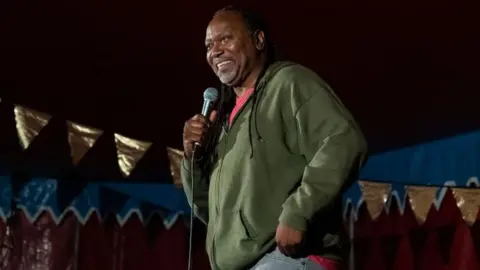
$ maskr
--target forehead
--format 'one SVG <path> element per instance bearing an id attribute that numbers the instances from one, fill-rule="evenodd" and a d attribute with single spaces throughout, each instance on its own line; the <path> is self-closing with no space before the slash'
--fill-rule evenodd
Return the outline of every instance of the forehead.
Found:
<path id="1" fill-rule="evenodd" d="M 206 35 L 206 39 L 214 38 L 217 35 L 223 32 L 227 31 L 231 31 L 240 34 L 245 32 L 246 34 L 247 30 L 240 14 L 233 12 L 225 11 L 227 12 L 222 12 L 214 16 L 210 22 L 207 28 Z"/>

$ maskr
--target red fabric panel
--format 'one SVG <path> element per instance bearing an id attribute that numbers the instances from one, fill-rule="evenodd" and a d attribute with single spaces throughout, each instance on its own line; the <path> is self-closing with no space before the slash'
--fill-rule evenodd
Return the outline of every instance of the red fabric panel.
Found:
<path id="1" fill-rule="evenodd" d="M 366 261 L 364 269 L 369 270 L 367 269 L 383 270 L 387 270 L 384 260 L 383 254 L 381 248 L 379 239 L 373 239 L 372 245 L 370 247 L 369 254 Z"/>
<path id="2" fill-rule="evenodd" d="M 450 269 L 461 270 L 478 270 L 479 266 L 477 261 L 475 249 L 471 235 L 469 227 L 464 223 L 460 223 L 457 227 L 452 245 L 451 246 L 450 261 L 449 265 Z"/>
<path id="3" fill-rule="evenodd" d="M 122 261 L 121 260 L 122 269 L 128 270 L 129 269 L 142 269 L 147 270 L 154 269 L 153 266 L 159 259 L 152 251 L 151 246 L 148 242 L 147 233 L 142 222 L 136 214 L 133 214 L 125 223 L 119 232 L 121 247 L 120 253 Z M 171 260 L 161 260 L 158 266 L 161 269 L 170 269 L 162 266 L 165 261 L 167 263 Z M 159 229 L 164 227 L 162 225 Z"/>
<path id="4" fill-rule="evenodd" d="M 428 234 L 427 239 L 418 257 L 419 262 L 418 265 L 418 269 L 421 270 L 442 269 L 446 270 L 446 266 L 441 257 L 439 247 L 440 245 L 437 232 L 433 231 Z"/>
<path id="5" fill-rule="evenodd" d="M 393 267 L 394 270 L 414 270 L 414 257 L 413 253 L 408 236 L 409 235 L 403 235 L 401 238 L 396 254 Z"/>
<path id="6" fill-rule="evenodd" d="M 187 269 L 188 255 L 188 231 L 183 222 L 180 218 L 168 231 L 164 226 L 160 218 L 156 218 L 150 226 L 154 226 L 159 229 L 155 239 L 152 252 L 155 259 L 151 269 L 173 270 L 182 269 Z"/>
<path id="7" fill-rule="evenodd" d="M 2 270 L 38 269 L 67 270 L 73 269 L 75 262 L 74 249 L 75 251 L 75 233 L 78 223 L 73 214 L 67 213 L 60 224 L 56 225 L 49 213 L 42 213 L 35 223 L 32 225 L 23 212 L 19 211 L 15 214 L 15 222 L 12 229 L 12 240 L 13 248 L 6 256 L 2 256 L 3 266 Z"/>
<path id="8" fill-rule="evenodd" d="M 476 253 L 476 257 L 480 259 L 480 210 L 477 214 L 477 219 L 475 223 L 473 225 L 471 230 L 472 234 L 472 238 L 475 248 Z"/>
<path id="9" fill-rule="evenodd" d="M 450 189 L 449 188 L 443 199 L 439 210 L 437 211 L 432 203 L 432 207 L 431 207 L 424 225 L 424 227 L 430 227 L 430 228 L 448 225 L 463 222 L 462 214 L 456 205 L 457 203 Z"/>
<path id="10" fill-rule="evenodd" d="M 81 229 L 79 242 L 78 267 L 79 269 L 100 270 L 108 270 L 113 269 L 108 265 L 109 258 L 108 241 L 99 216 L 95 213 L 93 213 Z"/>
<path id="11" fill-rule="evenodd" d="M 354 229 L 355 238 L 360 239 L 368 237 L 372 237 L 375 233 L 374 226 L 372 219 L 366 207 L 366 203 L 362 203 L 357 211 L 357 216 L 358 216 Z"/>
<path id="12" fill-rule="evenodd" d="M 11 226 L 13 249 L 0 248 L 0 270 L 24 270 L 38 268 L 52 270 L 71 270 L 77 262 L 77 270 L 154 270 L 158 269 L 173 270 L 186 269 L 188 258 L 188 229 L 181 218 L 167 231 L 160 217 L 156 216 L 145 223 L 137 215 L 133 215 L 123 226 L 119 224 L 115 215 L 109 216 L 105 221 L 101 221 L 96 214 L 92 215 L 84 226 L 79 226 L 74 215 L 68 213 L 60 224 L 56 224 L 47 212 L 43 214 L 33 225 L 22 212 L 18 211 Z M 432 208 L 425 224 L 417 225 L 408 203 L 403 216 L 394 205 L 387 214 L 386 210 L 377 220 L 372 221 L 367 212 L 361 212 L 355 227 L 356 235 L 354 245 L 356 270 L 384 269 L 401 270 L 415 269 L 420 270 L 438 269 L 443 270 L 471 270 L 480 268 L 477 261 L 478 248 L 474 245 L 480 246 L 480 223 L 476 223 L 471 229 L 461 219 L 461 214 L 449 194 L 445 199 L 439 211 Z M 193 259 L 195 270 L 210 270 L 208 259 L 205 250 L 205 239 L 206 229 L 203 224 L 196 223 L 194 233 Z M 4 222 L 0 220 L 0 240 L 4 240 L 5 228 Z M 78 254 L 74 253 L 76 240 L 78 244 Z"/>

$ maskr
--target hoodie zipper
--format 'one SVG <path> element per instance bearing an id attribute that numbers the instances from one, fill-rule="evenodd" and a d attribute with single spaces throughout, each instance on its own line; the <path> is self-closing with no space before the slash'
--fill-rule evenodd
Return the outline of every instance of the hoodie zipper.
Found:
<path id="1" fill-rule="evenodd" d="M 216 231 L 217 233 L 219 223 L 220 203 L 218 202 L 219 203 L 215 203 L 215 208 L 216 214 L 214 222 L 212 237 L 211 242 L 212 240 L 211 247 L 211 255 L 212 265 L 216 270 L 218 267 L 216 263 L 215 250 L 215 243 Z M 220 163 L 214 187 L 215 196 L 219 201 L 219 185 L 221 177 L 221 174 L 223 166 L 223 159 L 224 161 L 223 157 Z M 228 130 L 226 126 L 224 126 L 225 147 L 226 149 L 226 145 L 228 142 Z"/>
<path id="2" fill-rule="evenodd" d="M 215 204 L 216 216 L 214 226 L 214 230 L 212 235 L 211 254 L 213 265 L 217 268 L 215 257 L 215 239 L 219 224 L 219 220 L 220 206 L 222 202 L 220 195 L 220 186 L 223 167 L 224 158 L 223 157 L 220 163 L 216 181 L 215 182 L 215 196 L 219 202 Z M 239 116 L 248 104 L 252 98 L 253 94 L 251 94 L 244 104 L 233 118 L 231 123 L 226 122 L 228 124 L 223 126 L 224 132 L 224 149 L 222 155 L 225 156 L 228 143 L 229 132 L 235 121 Z"/>
<path id="3" fill-rule="evenodd" d="M 216 268 L 218 268 L 215 257 L 215 242 L 216 232 L 218 231 L 220 207 L 222 203 L 219 196 L 220 192 L 220 188 L 219 187 L 221 182 L 221 178 L 223 166 L 224 158 L 222 159 L 220 163 L 214 190 L 215 196 L 218 200 L 218 203 L 215 204 L 216 216 L 214 222 L 214 228 L 211 241 L 212 241 L 211 248 L 212 265 Z M 224 149 L 226 149 L 227 149 L 228 143 L 229 132 L 231 131 L 231 127 L 233 126 L 237 119 L 245 109 L 251 101 L 254 94 L 259 94 L 254 91 L 248 98 L 240 109 L 233 118 L 231 123 L 228 123 L 228 117 L 227 120 L 227 124 L 224 128 L 225 135 L 225 145 Z M 258 91 L 263 91 L 265 84 L 265 80 L 267 80 L 267 76 L 264 76 L 258 86 Z M 253 107 L 252 105 L 252 109 L 250 113 L 254 113 Z M 224 150 L 223 157 L 227 153 Z M 248 128 L 250 128 L 250 122 Z"/>
<path id="4" fill-rule="evenodd" d="M 243 105 L 238 111 L 230 123 L 227 122 L 227 125 L 224 126 L 225 137 L 224 150 L 223 155 L 224 157 L 226 153 L 226 149 L 228 148 L 228 142 L 229 132 L 231 128 L 235 123 L 237 119 L 249 104 L 251 101 L 253 97 L 254 93 L 252 93 L 248 98 Z M 219 169 L 216 186 L 216 196 L 218 199 L 218 203 L 216 207 L 217 211 L 217 216 L 220 211 L 220 205 L 222 205 L 222 201 L 220 196 L 219 196 L 221 188 L 220 187 L 222 173 L 224 158 L 222 158 Z M 253 106 L 252 108 L 250 113 L 253 113 Z M 250 126 L 247 128 L 251 128 Z"/>
<path id="5" fill-rule="evenodd" d="M 225 149 L 223 153 L 220 153 L 224 156 L 225 156 L 227 147 L 228 147 L 228 142 L 229 132 L 237 119 L 245 109 L 251 101 L 253 96 L 253 92 L 248 98 L 243 105 L 236 114 L 232 120 L 229 124 L 227 119 L 227 125 L 224 125 L 223 129 L 225 134 L 224 137 L 225 137 L 224 148 Z M 217 199 L 218 197 L 218 202 L 216 205 L 217 216 L 220 211 L 220 206 L 222 202 L 219 195 L 220 193 L 220 186 L 223 167 L 224 158 L 222 158 L 222 159 L 219 166 L 219 170 L 217 176 L 217 180 L 215 186 L 215 195 Z"/>

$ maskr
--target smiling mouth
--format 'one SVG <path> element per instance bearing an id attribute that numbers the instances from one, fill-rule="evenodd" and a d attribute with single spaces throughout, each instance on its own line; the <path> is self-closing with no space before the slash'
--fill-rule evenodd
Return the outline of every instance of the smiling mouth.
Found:
<path id="1" fill-rule="evenodd" d="M 227 61 L 223 61 L 217 64 L 216 65 L 217 69 L 220 69 L 225 66 L 234 62 L 230 60 L 225 60 Z"/>

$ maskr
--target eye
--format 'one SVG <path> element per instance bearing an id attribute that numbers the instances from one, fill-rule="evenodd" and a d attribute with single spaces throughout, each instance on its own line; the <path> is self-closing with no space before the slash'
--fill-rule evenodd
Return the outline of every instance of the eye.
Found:
<path id="1" fill-rule="evenodd" d="M 211 50 L 212 46 L 213 46 L 212 43 L 209 43 L 205 45 L 205 47 L 207 51 Z"/>
<path id="2" fill-rule="evenodd" d="M 231 36 L 230 35 L 226 35 L 222 37 L 221 42 L 222 44 L 226 44 L 231 40 Z"/>

